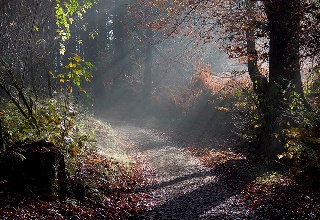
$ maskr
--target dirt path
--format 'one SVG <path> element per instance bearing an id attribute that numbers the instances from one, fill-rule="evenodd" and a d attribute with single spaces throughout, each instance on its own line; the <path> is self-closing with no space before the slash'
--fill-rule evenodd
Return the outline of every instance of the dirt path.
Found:
<path id="1" fill-rule="evenodd" d="M 156 180 L 157 184 L 149 189 L 153 196 L 155 203 L 150 212 L 144 213 L 138 219 L 248 219 L 247 213 L 245 213 L 243 208 L 239 206 L 236 195 L 239 191 L 232 186 L 222 178 L 218 176 L 216 170 L 210 170 L 202 166 L 197 158 L 185 152 L 179 144 L 173 142 L 167 135 L 157 131 L 117 122 L 118 123 L 111 123 L 113 128 L 116 130 L 118 138 L 122 141 L 130 141 L 132 145 L 136 146 L 141 154 L 146 156 L 151 167 L 153 167 L 156 173 Z M 241 189 L 241 185 L 238 185 L 239 189 Z"/>

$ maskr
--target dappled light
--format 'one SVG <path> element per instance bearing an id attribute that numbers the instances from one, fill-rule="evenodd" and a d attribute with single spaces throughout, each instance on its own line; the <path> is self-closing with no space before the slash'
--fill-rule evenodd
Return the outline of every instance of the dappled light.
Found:
<path id="1" fill-rule="evenodd" d="M 320 28 L 320 0 L 271 1 L 267 0 L 81 0 L 1 0 L 0 6 L 0 219 L 183 219 L 320 219 L 320 79 L 319 44 Z"/>

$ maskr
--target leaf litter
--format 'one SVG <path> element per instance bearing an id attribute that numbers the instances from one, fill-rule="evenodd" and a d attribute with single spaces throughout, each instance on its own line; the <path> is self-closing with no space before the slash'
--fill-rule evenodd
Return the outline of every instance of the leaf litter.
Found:
<path id="1" fill-rule="evenodd" d="M 37 197 L 14 194 L 1 189 L 0 194 L 0 216 L 4 219 L 276 219 L 320 219 L 320 200 L 318 191 L 298 185 L 287 174 L 257 172 L 259 165 L 256 161 L 249 160 L 243 154 L 231 151 L 215 151 L 205 148 L 200 148 L 196 146 L 183 148 L 161 132 L 119 123 L 114 126 L 117 133 L 117 142 L 112 145 L 114 151 L 121 149 L 127 153 L 127 158 L 123 160 L 112 157 L 118 153 L 110 151 L 110 147 L 104 151 L 105 140 L 99 143 L 100 150 L 90 152 L 77 162 L 77 168 L 74 175 L 69 177 L 69 192 L 66 196 L 53 201 L 43 201 Z M 100 130 L 99 135 L 104 136 L 104 132 Z"/>

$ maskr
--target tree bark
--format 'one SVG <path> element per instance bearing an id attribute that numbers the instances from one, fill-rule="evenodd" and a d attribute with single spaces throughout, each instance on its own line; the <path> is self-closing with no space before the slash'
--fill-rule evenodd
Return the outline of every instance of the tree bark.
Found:
<path id="1" fill-rule="evenodd" d="M 147 29 L 146 34 L 146 43 L 147 41 L 146 48 L 145 66 L 144 75 L 143 96 L 143 98 L 147 100 L 148 99 L 150 98 L 152 90 L 152 47 L 151 42 L 153 34 L 151 29 Z"/>
<path id="2" fill-rule="evenodd" d="M 255 48 L 254 25 L 254 20 L 250 17 L 251 24 L 248 25 L 247 36 L 248 68 L 249 74 L 254 86 L 254 90 L 258 97 L 259 101 L 259 108 L 263 115 L 262 135 L 261 139 L 263 152 L 268 159 L 274 160 L 278 154 L 282 153 L 284 144 L 282 130 L 288 125 L 289 120 L 285 115 L 291 102 L 291 98 L 297 95 L 304 100 L 303 90 L 300 71 L 299 36 L 301 16 L 300 0 L 287 1 L 283 0 L 275 1 L 265 0 L 264 3 L 266 12 L 268 19 L 269 41 L 269 80 L 260 73 L 257 64 L 257 53 Z M 252 5 L 249 5 L 248 17 L 252 12 Z M 249 4 L 253 4 L 253 1 L 249 1 Z"/>
<path id="3" fill-rule="evenodd" d="M 304 97 L 300 72 L 299 33 L 301 17 L 300 12 L 301 10 L 299 0 L 294 0 L 292 1 L 274 1 L 276 2 L 266 4 L 266 10 L 269 22 L 270 47 L 269 56 L 269 86 L 265 102 L 267 107 L 265 113 L 265 118 L 266 124 L 270 126 L 269 128 L 270 132 L 275 134 L 275 144 L 280 146 L 271 146 L 270 151 L 275 151 L 275 153 L 281 153 L 281 130 L 288 121 L 283 116 L 288 109 L 292 96 L 297 95 Z"/>

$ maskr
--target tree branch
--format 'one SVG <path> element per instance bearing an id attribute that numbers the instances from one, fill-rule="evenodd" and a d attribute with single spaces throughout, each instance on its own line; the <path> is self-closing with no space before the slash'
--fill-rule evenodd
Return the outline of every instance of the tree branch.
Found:
<path id="1" fill-rule="evenodd" d="M 248 64 L 248 70 L 250 78 L 253 83 L 253 88 L 255 92 L 258 96 L 264 96 L 265 93 L 268 86 L 268 81 L 267 77 L 261 74 L 258 67 L 258 59 L 257 52 L 255 47 L 256 47 L 254 32 L 256 29 L 256 22 L 252 15 L 253 13 L 253 9 L 254 1 L 249 1 L 247 6 L 247 10 L 248 22 L 246 30 L 247 54 Z"/>

